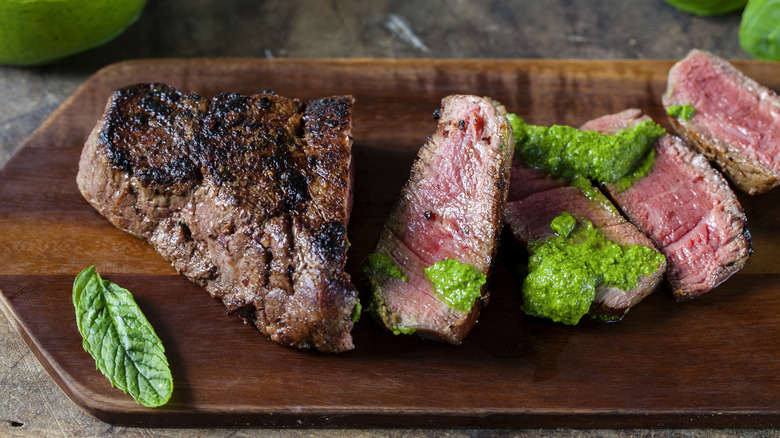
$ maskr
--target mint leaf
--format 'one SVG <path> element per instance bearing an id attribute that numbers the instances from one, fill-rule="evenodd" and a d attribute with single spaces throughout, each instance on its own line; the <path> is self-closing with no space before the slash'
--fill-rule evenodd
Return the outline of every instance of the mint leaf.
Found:
<path id="1" fill-rule="evenodd" d="M 83 338 L 83 347 L 95 359 L 97 368 L 109 379 L 112 385 L 131 395 L 138 403 L 148 407 L 156 407 L 165 404 L 170 398 L 173 387 L 172 377 L 162 343 L 136 303 L 129 291 L 107 280 L 102 280 L 93 266 L 84 270 L 76 277 L 73 287 L 73 301 L 76 313 L 78 329 Z"/>

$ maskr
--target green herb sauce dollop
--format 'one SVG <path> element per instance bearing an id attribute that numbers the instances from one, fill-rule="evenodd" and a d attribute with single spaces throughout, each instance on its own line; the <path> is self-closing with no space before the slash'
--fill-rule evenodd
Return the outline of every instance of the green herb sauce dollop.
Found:
<path id="1" fill-rule="evenodd" d="M 364 275 L 368 277 L 373 277 L 377 275 L 383 275 L 402 280 L 407 283 L 408 279 L 403 273 L 400 268 L 396 266 L 392 258 L 384 254 L 376 253 L 372 253 L 367 256 L 364 263 L 363 270 Z"/>
<path id="2" fill-rule="evenodd" d="M 354 323 L 358 321 L 359 320 L 362 313 L 362 306 L 359 300 L 358 300 L 353 308 L 351 315 L 351 321 Z"/>
<path id="3" fill-rule="evenodd" d="M 557 234 L 542 242 L 529 245 L 530 256 L 527 276 L 522 287 L 523 299 L 522 310 L 527 314 L 571 325 L 577 324 L 582 317 L 587 314 L 595 297 L 597 287 L 601 285 L 613 286 L 627 291 L 637 286 L 639 277 L 651 275 L 664 261 L 664 256 L 644 245 L 620 245 L 606 239 L 587 219 L 577 218 L 565 211 L 551 222 L 551 229 Z"/>
<path id="4" fill-rule="evenodd" d="M 554 125 L 549 127 L 530 125 L 514 114 L 508 114 L 507 118 L 514 131 L 515 143 L 515 152 L 519 154 L 527 166 L 541 169 L 553 176 L 571 179 L 578 173 L 589 179 L 604 183 L 613 183 L 631 174 L 635 178 L 642 178 L 635 171 L 646 162 L 655 142 L 665 131 L 661 126 L 652 121 L 648 120 L 612 135 L 603 134 L 593 131 L 581 131 L 570 126 Z"/>
<path id="5" fill-rule="evenodd" d="M 481 289 L 486 281 L 486 276 L 471 265 L 452 259 L 447 259 L 436 262 L 432 265 L 424 269 L 425 274 L 434 286 L 439 297 L 450 307 L 461 312 L 466 312 L 470 311 L 477 298 L 481 296 Z"/>
<path id="6" fill-rule="evenodd" d="M 616 208 L 599 189 L 593 186 L 589 180 L 580 174 L 576 174 L 571 181 L 570 185 L 577 188 L 590 200 L 597 203 L 611 212 L 615 215 L 619 215 L 620 214 Z"/>
<path id="7" fill-rule="evenodd" d="M 692 119 L 695 114 L 695 108 L 690 104 L 685 104 L 683 105 L 676 105 L 670 106 L 667 110 L 667 114 L 673 117 L 686 121 Z"/>

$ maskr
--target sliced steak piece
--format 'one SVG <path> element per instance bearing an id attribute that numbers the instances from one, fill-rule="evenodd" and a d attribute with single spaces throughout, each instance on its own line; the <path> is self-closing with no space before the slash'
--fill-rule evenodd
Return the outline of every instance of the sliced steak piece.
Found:
<path id="1" fill-rule="evenodd" d="M 424 272 L 425 268 L 448 259 L 470 265 L 485 277 L 489 274 L 496 252 L 509 179 L 509 171 L 514 141 L 503 107 L 494 105 L 489 99 L 465 95 L 444 97 L 439 113 L 438 129 L 421 149 L 411 170 L 411 174 L 382 229 L 375 252 L 393 263 L 401 275 L 390 275 L 370 269 L 365 270 L 372 294 L 370 309 L 379 323 L 395 333 L 410 333 L 455 344 L 459 343 L 476 322 L 482 302 L 487 298 L 486 283 L 480 286 L 478 296 L 467 302 L 468 310 L 462 311 L 448 305 Z"/>
<path id="2" fill-rule="evenodd" d="M 607 198 L 602 195 L 595 187 L 590 187 L 590 198 L 580 188 L 569 186 L 567 181 L 544 176 L 542 171 L 526 167 L 519 158 L 515 157 L 513 161 L 510 187 L 513 194 L 517 195 L 523 190 L 519 187 L 527 187 L 522 196 L 511 198 L 505 209 L 504 220 L 519 244 L 525 247 L 532 243 L 542 242 L 555 235 L 550 226 L 554 218 L 566 212 L 576 217 L 582 217 L 592 222 L 595 228 L 608 240 L 621 245 L 643 245 L 655 250 L 653 243 L 632 224 L 624 219 Z M 603 285 L 597 287 L 596 296 L 589 312 L 591 316 L 601 319 L 614 320 L 622 318 L 628 310 L 654 291 L 659 284 L 666 266 L 662 264 L 652 275 L 639 277 L 637 286 L 629 291 L 615 287 Z"/>
<path id="3" fill-rule="evenodd" d="M 775 92 L 747 77 L 725 60 L 705 51 L 693 50 L 682 60 L 675 64 L 669 72 L 667 92 L 663 95 L 663 104 L 667 109 L 676 105 L 692 105 L 696 113 L 688 120 L 670 115 L 670 122 L 680 135 L 709 159 L 717 164 L 739 189 L 751 194 L 762 193 L 780 184 L 780 98 Z"/>
<path id="4" fill-rule="evenodd" d="M 117 90 L 85 145 L 79 165 L 77 183 L 85 199 L 117 227 L 146 240 L 181 273 L 224 303 L 230 313 L 236 313 L 259 328 L 270 340 L 292 347 L 332 352 L 352 349 L 352 313 L 358 303 L 356 291 L 344 269 L 347 249 L 346 230 L 351 199 L 351 112 L 353 97 L 343 96 L 302 103 L 267 92 L 259 95 L 221 94 L 209 100 L 160 84 L 141 84 Z"/>
<path id="5" fill-rule="evenodd" d="M 563 178 L 557 178 L 549 176 L 542 170 L 530 167 L 525 165 L 519 155 L 515 155 L 512 161 L 510 183 L 507 202 L 522 200 L 531 195 L 559 187 L 569 186 L 570 182 Z"/>
<path id="6" fill-rule="evenodd" d="M 695 297 L 712 289 L 743 267 L 752 251 L 744 211 L 722 175 L 710 166 L 705 157 L 688 148 L 680 138 L 667 134 L 658 139 L 655 149 L 655 160 L 650 173 L 625 190 L 618 189 L 616 185 L 605 185 L 608 193 L 630 221 L 649 237 L 666 257 L 668 265 L 665 277 L 673 296 L 679 300 Z M 608 115 L 585 124 L 580 128 L 586 130 L 596 127 L 603 133 L 617 132 L 646 118 L 637 110 L 629 110 L 615 115 Z"/>

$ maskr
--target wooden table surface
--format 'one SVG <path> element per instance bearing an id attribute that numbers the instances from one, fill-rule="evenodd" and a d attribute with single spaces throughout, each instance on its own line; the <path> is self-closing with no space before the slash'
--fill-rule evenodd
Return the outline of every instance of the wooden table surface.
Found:
<path id="1" fill-rule="evenodd" d="M 152 0 L 140 19 L 117 39 L 101 47 L 48 66 L 30 68 L 0 67 L 0 166 L 4 163 L 77 87 L 103 66 L 127 59 L 171 57 L 271 57 L 312 58 L 346 57 L 413 58 L 571 58 L 594 59 L 677 59 L 693 48 L 707 49 L 727 59 L 749 59 L 737 44 L 740 13 L 711 18 L 695 17 L 675 10 L 662 0 L 616 0 L 589 2 L 583 0 L 529 1 L 395 1 L 389 0 L 325 2 L 285 0 L 269 1 L 245 0 Z M 629 433 L 645 436 L 725 436 L 779 436 L 777 430 L 743 430 L 738 423 L 728 430 L 525 430 L 452 430 L 392 429 L 388 430 L 250 429 L 183 430 L 115 427 L 101 422 L 80 411 L 54 383 L 7 320 L 0 315 L 0 425 L 1 436 L 143 436 L 154 435 L 177 436 L 271 435 L 283 437 L 306 436 L 352 436 L 414 437 L 431 435 L 462 436 L 618 436 Z"/>

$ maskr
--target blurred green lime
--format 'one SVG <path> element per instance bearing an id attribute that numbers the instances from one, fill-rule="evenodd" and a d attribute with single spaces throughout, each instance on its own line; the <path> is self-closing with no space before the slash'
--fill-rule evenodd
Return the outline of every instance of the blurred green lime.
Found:
<path id="1" fill-rule="evenodd" d="M 15 65 L 33 65 L 46 63 L 105 43 L 119 35 L 139 17 L 147 0 L 0 0 L 0 63 Z"/>
<path id="2" fill-rule="evenodd" d="M 720 15 L 736 11 L 744 7 L 748 0 L 665 0 L 670 4 L 680 10 L 693 14 L 703 16 Z"/>
<path id="3" fill-rule="evenodd" d="M 739 32 L 740 47 L 755 58 L 763 60 L 780 60 L 780 0 L 750 0 L 744 10 Z"/>

